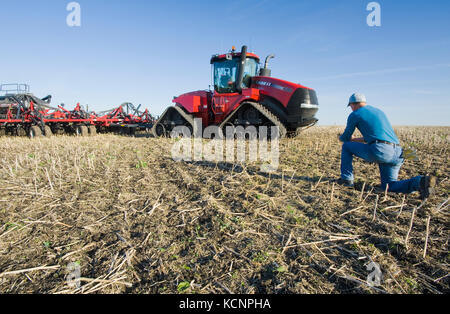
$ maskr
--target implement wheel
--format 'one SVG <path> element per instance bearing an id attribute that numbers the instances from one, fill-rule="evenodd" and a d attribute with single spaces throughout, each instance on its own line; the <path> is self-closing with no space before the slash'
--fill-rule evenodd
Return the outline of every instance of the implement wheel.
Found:
<path id="1" fill-rule="evenodd" d="M 123 136 L 127 136 L 130 135 L 130 128 L 126 127 L 121 127 L 119 133 L 119 134 Z"/>
<path id="2" fill-rule="evenodd" d="M 97 135 L 97 129 L 95 125 L 90 125 L 88 128 L 89 134 L 90 136 L 94 136 Z"/>
<path id="3" fill-rule="evenodd" d="M 42 137 L 43 135 L 41 128 L 37 126 L 34 126 L 30 127 L 28 135 L 30 139 L 36 138 L 38 137 Z"/>
<path id="4" fill-rule="evenodd" d="M 52 137 L 53 135 L 53 133 L 51 129 L 48 125 L 45 125 L 44 129 L 44 133 L 45 137 Z"/>
<path id="5" fill-rule="evenodd" d="M 17 129 L 17 136 L 21 137 L 26 136 L 27 136 L 27 132 L 26 131 L 23 127 L 19 126 Z"/>
<path id="6" fill-rule="evenodd" d="M 87 126 L 83 125 L 77 125 L 75 128 L 75 133 L 77 136 L 81 136 L 84 137 L 89 135 L 89 131 Z"/>

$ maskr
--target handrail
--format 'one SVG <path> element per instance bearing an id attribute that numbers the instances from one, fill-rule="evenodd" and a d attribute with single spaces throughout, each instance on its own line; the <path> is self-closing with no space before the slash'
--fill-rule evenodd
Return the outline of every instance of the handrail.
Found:
<path id="1" fill-rule="evenodd" d="M 25 93 L 29 93 L 30 91 L 30 86 L 26 84 L 23 84 L 14 83 L 10 84 L 0 84 L 0 93 L 5 93 L 5 95 L 11 95 Z"/>

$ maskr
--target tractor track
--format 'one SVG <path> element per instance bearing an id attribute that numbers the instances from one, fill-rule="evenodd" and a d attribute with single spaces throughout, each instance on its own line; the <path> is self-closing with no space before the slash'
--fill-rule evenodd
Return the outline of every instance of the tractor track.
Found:
<path id="1" fill-rule="evenodd" d="M 279 138 L 283 138 L 287 135 L 287 131 L 285 127 L 280 120 L 265 107 L 259 103 L 247 101 L 240 106 L 231 113 L 228 118 L 224 120 L 220 126 L 222 130 L 225 126 L 235 115 L 244 105 L 250 105 L 260 112 L 262 114 L 271 122 L 276 126 L 279 128 Z"/>
<path id="2" fill-rule="evenodd" d="M 159 124 L 160 125 L 164 127 L 164 131 L 166 131 L 165 128 L 161 122 L 165 117 L 167 113 L 171 110 L 174 110 L 184 118 L 192 127 L 193 129 L 194 125 L 194 117 L 191 115 L 186 113 L 181 107 L 177 106 L 171 106 L 166 109 L 155 124 L 154 125 L 152 129 L 152 133 L 154 137 L 159 137 L 156 132 L 156 128 Z"/>
<path id="3" fill-rule="evenodd" d="M 265 107 L 259 103 L 246 101 L 240 106 L 231 113 L 228 118 L 223 121 L 218 127 L 223 130 L 227 123 L 234 118 L 235 114 L 245 105 L 249 105 L 253 107 L 272 123 L 279 128 L 279 138 L 283 138 L 288 134 L 287 130 L 280 120 Z M 155 124 L 152 129 L 152 133 L 155 137 L 159 137 L 156 131 L 157 125 L 165 126 L 161 123 L 170 110 L 176 110 L 176 112 L 192 126 L 192 130 L 194 127 L 194 116 L 185 112 L 181 107 L 177 106 L 171 106 L 165 110 L 161 117 Z"/>

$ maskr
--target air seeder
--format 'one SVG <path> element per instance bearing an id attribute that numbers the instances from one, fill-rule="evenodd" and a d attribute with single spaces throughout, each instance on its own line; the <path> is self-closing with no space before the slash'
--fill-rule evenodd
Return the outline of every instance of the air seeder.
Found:
<path id="1" fill-rule="evenodd" d="M 130 103 L 125 103 L 115 108 L 100 113 L 90 112 L 86 110 L 78 103 L 73 110 L 68 110 L 62 104 L 56 108 L 49 105 L 52 97 L 48 96 L 41 99 L 32 94 L 28 85 L 24 84 L 4 84 L 0 86 L 0 92 L 5 93 L 0 98 L 0 135 L 4 135 L 29 136 L 31 138 L 43 136 L 51 136 L 55 134 L 74 134 L 80 136 L 96 135 L 98 131 L 104 133 L 111 132 L 132 135 L 138 130 L 150 130 L 156 120 L 147 109 L 143 112 L 139 110 L 140 106 L 136 107 Z"/>

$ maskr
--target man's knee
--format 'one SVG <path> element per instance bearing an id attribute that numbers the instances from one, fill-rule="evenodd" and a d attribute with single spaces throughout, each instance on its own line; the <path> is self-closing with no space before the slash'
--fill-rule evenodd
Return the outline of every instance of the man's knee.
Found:
<path id="1" fill-rule="evenodd" d="M 352 151 L 350 149 L 351 142 L 344 142 L 342 145 L 342 151 L 348 152 Z"/>

